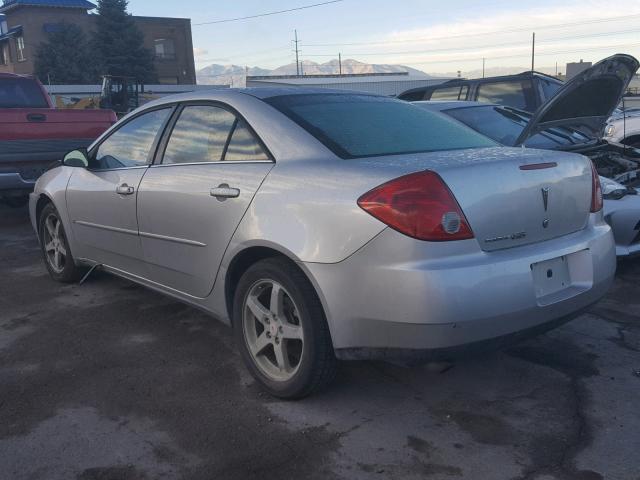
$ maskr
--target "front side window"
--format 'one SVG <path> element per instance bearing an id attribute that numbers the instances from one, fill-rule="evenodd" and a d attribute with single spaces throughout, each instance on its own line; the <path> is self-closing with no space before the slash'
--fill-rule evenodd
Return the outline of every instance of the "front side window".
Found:
<path id="1" fill-rule="evenodd" d="M 119 168 L 128 168 L 144 166 L 150 164 L 152 153 L 152 149 L 155 140 L 171 112 L 171 108 L 165 108 L 143 114 L 128 122 L 108 137 L 98 148 L 94 157 L 90 162 L 90 169 L 99 170 Z"/>
<path id="2" fill-rule="evenodd" d="M 547 100 L 553 97 L 555 94 L 563 85 L 559 83 L 550 81 L 545 79 L 538 79 L 539 83 L 541 86 L 543 93 L 545 99 Z"/>
<path id="3" fill-rule="evenodd" d="M 8 63 L 8 56 L 7 51 L 6 44 L 2 43 L 1 45 L 0 43 L 0 65 L 7 65 Z"/>
<path id="4" fill-rule="evenodd" d="M 389 98 L 359 94 L 300 94 L 267 98 L 265 101 L 289 117 L 340 157 L 350 158 L 487 147 L 497 146 L 495 142 L 484 136 L 440 113 L 432 112 L 406 102 Z"/>
<path id="5" fill-rule="evenodd" d="M 18 36 L 20 37 L 16 37 L 16 41 L 17 57 L 18 61 L 25 61 L 26 59 L 24 51 L 25 50 L 24 37 L 22 36 Z"/>
<path id="6" fill-rule="evenodd" d="M 496 82 L 479 84 L 477 101 L 491 103 L 513 107 L 528 111 L 533 111 L 535 107 L 530 97 L 531 91 L 530 81 L 517 81 L 508 82 Z"/>
<path id="7" fill-rule="evenodd" d="M 236 119 L 235 115 L 222 108 L 213 106 L 186 106 L 182 112 L 174 127 L 164 153 L 163 164 L 197 163 L 216 162 L 222 160 L 226 144 Z"/>

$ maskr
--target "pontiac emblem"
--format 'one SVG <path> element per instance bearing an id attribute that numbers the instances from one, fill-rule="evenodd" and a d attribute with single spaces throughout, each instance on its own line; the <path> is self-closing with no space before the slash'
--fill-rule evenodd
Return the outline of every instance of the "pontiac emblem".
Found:
<path id="1" fill-rule="evenodd" d="M 543 202 L 545 213 L 548 209 L 548 201 L 549 191 L 549 187 L 545 187 L 541 189 L 543 201 Z"/>

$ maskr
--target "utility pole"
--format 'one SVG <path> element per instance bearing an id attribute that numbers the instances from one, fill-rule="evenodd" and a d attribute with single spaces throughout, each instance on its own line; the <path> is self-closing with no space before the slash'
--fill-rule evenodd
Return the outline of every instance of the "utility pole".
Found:
<path id="1" fill-rule="evenodd" d="M 298 29 L 294 30 L 295 38 L 294 42 L 295 44 L 296 64 L 296 68 L 297 76 L 300 76 L 299 52 L 298 43 L 299 43 L 297 34 L 297 30 Z"/>
<path id="2" fill-rule="evenodd" d="M 532 41 L 532 49 L 531 68 L 532 73 L 535 69 L 535 32 L 533 32 Z"/>
<path id="3" fill-rule="evenodd" d="M 482 78 L 485 78 L 485 60 L 487 59 L 483 58 L 482 63 Z"/>
<path id="4" fill-rule="evenodd" d="M 339 75 L 342 75 L 342 66 L 341 57 L 341 53 L 339 53 Z"/>

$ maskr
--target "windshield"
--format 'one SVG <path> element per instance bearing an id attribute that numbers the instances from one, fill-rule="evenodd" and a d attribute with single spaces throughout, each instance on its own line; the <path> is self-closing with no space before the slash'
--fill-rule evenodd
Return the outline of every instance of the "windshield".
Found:
<path id="1" fill-rule="evenodd" d="M 0 78 L 0 108 L 48 108 L 49 106 L 44 96 L 42 91 L 36 82 L 30 79 L 16 78 Z"/>
<path id="2" fill-rule="evenodd" d="M 443 112 L 479 132 L 505 145 L 512 147 L 532 117 L 530 113 L 508 107 L 490 106 L 478 106 L 448 109 Z M 552 149 L 581 144 L 591 142 L 591 138 L 576 130 L 565 127 L 554 127 L 533 136 L 526 141 L 525 145 L 532 148 Z"/>
<path id="3" fill-rule="evenodd" d="M 305 94 L 273 97 L 264 100 L 286 115 L 314 136 L 337 155 L 343 158 L 350 158 L 487 147 L 497 146 L 490 139 L 438 113 L 428 111 L 405 102 L 390 98 L 356 94 Z"/>

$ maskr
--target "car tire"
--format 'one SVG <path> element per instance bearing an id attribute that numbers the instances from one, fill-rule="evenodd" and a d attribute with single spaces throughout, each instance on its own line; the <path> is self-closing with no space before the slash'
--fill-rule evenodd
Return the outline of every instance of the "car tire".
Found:
<path id="1" fill-rule="evenodd" d="M 28 195 L 22 195 L 20 196 L 12 196 L 4 197 L 5 204 L 12 208 L 22 208 L 28 204 L 29 200 Z"/>
<path id="2" fill-rule="evenodd" d="M 234 335 L 247 368 L 267 392 L 274 396 L 285 399 L 299 399 L 325 388 L 335 377 L 337 365 L 329 330 L 323 309 L 315 290 L 303 272 L 289 260 L 281 258 L 269 258 L 256 263 L 243 274 L 235 291 L 233 314 Z"/>
<path id="3" fill-rule="evenodd" d="M 54 280 L 63 283 L 72 283 L 81 279 L 86 269 L 77 266 L 72 255 L 63 225 L 59 214 L 53 204 L 50 203 L 44 207 L 39 217 L 38 230 L 41 250 L 45 264 L 49 273 Z"/>

